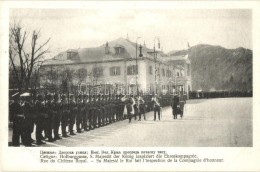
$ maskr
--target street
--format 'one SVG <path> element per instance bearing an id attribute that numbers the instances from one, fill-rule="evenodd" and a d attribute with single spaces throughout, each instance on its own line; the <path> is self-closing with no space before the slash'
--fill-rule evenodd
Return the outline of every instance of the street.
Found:
<path id="1" fill-rule="evenodd" d="M 188 100 L 184 108 L 184 117 L 181 119 L 179 115 L 177 120 L 174 120 L 171 111 L 171 107 L 166 107 L 162 109 L 162 119 L 154 121 L 153 118 L 153 112 L 146 113 L 147 120 L 138 121 L 133 120 L 130 124 L 127 120 L 116 122 L 107 126 L 86 132 L 81 133 L 67 138 L 63 138 L 52 143 L 46 142 L 47 144 L 40 146 L 47 147 L 98 147 L 164 147 L 245 147 L 252 146 L 252 98 L 221 98 L 217 99 L 208 99 Z M 9 141 L 11 141 L 12 130 L 9 133 Z M 33 139 L 35 139 L 35 133 L 32 133 Z"/>

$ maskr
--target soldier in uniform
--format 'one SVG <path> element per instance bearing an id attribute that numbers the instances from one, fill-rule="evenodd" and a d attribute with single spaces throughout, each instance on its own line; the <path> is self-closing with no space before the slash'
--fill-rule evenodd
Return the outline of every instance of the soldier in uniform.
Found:
<path id="1" fill-rule="evenodd" d="M 134 107 L 133 105 L 134 109 L 134 119 L 136 120 L 139 113 L 139 111 L 138 106 L 139 108 L 138 103 L 138 97 L 137 94 L 134 98 L 133 96 L 134 102 Z"/>
<path id="2" fill-rule="evenodd" d="M 59 137 L 59 131 L 61 120 L 61 103 L 60 105 L 58 94 L 54 94 L 53 108 L 54 122 L 54 139 L 57 140 L 61 139 L 63 138 Z"/>
<path id="3" fill-rule="evenodd" d="M 97 121 L 97 127 L 101 127 L 102 125 L 102 115 L 103 117 L 102 113 L 103 115 L 102 111 L 101 100 L 101 95 L 98 95 L 96 101 L 96 107 Z"/>
<path id="4" fill-rule="evenodd" d="M 31 98 L 31 94 L 29 93 L 23 93 L 23 94 L 19 96 L 23 99 L 22 107 L 24 116 L 25 116 L 24 124 L 23 137 L 24 138 L 23 142 L 25 146 L 32 146 L 33 139 L 32 139 L 31 135 L 33 131 L 34 124 L 33 115 L 33 106 Z"/>
<path id="5" fill-rule="evenodd" d="M 89 103 L 90 97 L 86 95 L 84 95 L 85 99 L 84 97 L 84 108 L 85 106 L 84 111 L 84 115 L 85 119 L 83 119 L 83 121 L 84 125 L 83 123 L 84 129 L 85 131 L 89 131 L 90 127 L 90 101 Z"/>
<path id="6" fill-rule="evenodd" d="M 141 96 L 139 96 L 138 99 L 139 113 L 139 120 L 140 122 L 141 118 L 142 113 L 145 121 L 146 120 L 145 111 L 145 102 Z"/>
<path id="7" fill-rule="evenodd" d="M 160 121 L 160 104 L 158 99 L 156 95 L 154 95 L 154 98 L 153 96 L 152 100 L 154 111 L 154 122 L 156 119 L 156 112 L 158 114 L 158 118 Z"/>
<path id="8" fill-rule="evenodd" d="M 36 144 L 39 145 L 44 144 L 46 143 L 42 141 L 43 139 L 42 133 L 44 129 L 44 123 L 47 116 L 47 112 L 45 106 L 45 104 L 43 100 L 44 100 L 42 95 L 40 94 L 38 95 L 37 96 L 37 100 L 35 106 L 37 112 L 36 123 Z"/>
<path id="9" fill-rule="evenodd" d="M 70 137 L 67 134 L 66 128 L 67 128 L 68 123 L 69 109 L 69 105 L 67 99 L 66 101 L 66 96 L 64 93 L 61 97 L 61 105 L 60 103 L 61 111 L 61 120 L 62 136 L 65 137 Z"/>
<path id="10" fill-rule="evenodd" d="M 179 104 L 179 99 L 178 94 L 175 94 L 173 98 L 173 100 L 171 104 L 173 116 L 174 116 L 174 119 L 177 119 L 177 107 Z"/>
<path id="11" fill-rule="evenodd" d="M 101 101 L 100 102 L 102 117 L 102 126 L 105 126 L 106 124 L 106 116 L 105 101 L 105 95 L 100 96 L 102 97 Z"/>
<path id="12" fill-rule="evenodd" d="M 53 118 L 53 114 L 54 108 L 52 100 L 53 99 L 53 95 L 51 94 L 47 94 L 46 99 L 47 100 L 45 105 L 47 112 L 47 117 L 45 121 L 46 121 L 45 124 L 46 133 L 45 133 L 48 140 L 46 141 L 50 142 L 53 142 L 54 140 L 52 136 L 53 126 L 52 124 L 54 123 Z"/>
<path id="13" fill-rule="evenodd" d="M 76 123 L 77 133 L 81 133 L 83 128 L 84 128 L 83 125 L 83 121 L 84 107 L 83 96 L 80 94 L 79 93 L 77 107 L 78 107 L 77 112 Z"/>
<path id="14" fill-rule="evenodd" d="M 19 94 L 20 93 L 17 93 L 12 96 L 12 97 L 14 101 L 10 106 L 10 121 L 13 122 L 13 127 L 12 144 L 14 146 L 20 146 L 20 137 L 23 141 L 23 130 L 25 116 L 24 116 L 22 108 L 19 101 L 20 101 Z"/>
<path id="15" fill-rule="evenodd" d="M 126 99 L 126 101 L 127 115 L 129 120 L 129 124 L 131 122 L 132 116 L 134 112 L 133 106 L 134 100 L 133 102 L 133 98 L 130 97 Z"/>
<path id="16" fill-rule="evenodd" d="M 77 112 L 77 105 L 73 94 L 71 94 L 70 96 L 69 109 L 70 107 L 69 118 L 69 129 L 70 135 L 77 135 L 73 132 L 73 128 L 75 123 Z"/>

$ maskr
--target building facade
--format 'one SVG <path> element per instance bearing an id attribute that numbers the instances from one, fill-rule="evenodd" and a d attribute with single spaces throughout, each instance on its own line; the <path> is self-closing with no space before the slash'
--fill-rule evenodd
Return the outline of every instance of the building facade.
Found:
<path id="1" fill-rule="evenodd" d="M 85 92 L 88 94 L 110 94 L 114 93 L 133 94 L 141 93 L 146 94 L 168 94 L 181 91 L 186 92 L 191 91 L 190 62 L 187 55 L 182 57 L 168 56 L 162 52 L 154 49 L 150 49 L 145 46 L 137 46 L 137 44 L 122 38 L 120 38 L 97 47 L 74 50 L 69 50 L 60 53 L 51 59 L 44 61 L 40 69 L 40 77 L 41 86 L 54 89 L 61 91 L 64 90 L 71 91 L 76 89 L 76 91 Z"/>

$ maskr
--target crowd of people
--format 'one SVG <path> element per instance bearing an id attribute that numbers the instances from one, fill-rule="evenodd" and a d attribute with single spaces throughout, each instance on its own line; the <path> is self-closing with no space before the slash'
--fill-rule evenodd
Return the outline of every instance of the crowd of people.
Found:
<path id="1" fill-rule="evenodd" d="M 30 146 L 34 143 L 38 145 L 46 144 L 46 142 L 53 142 L 57 140 L 75 135 L 82 132 L 91 130 L 111 124 L 117 121 L 128 119 L 129 123 L 131 123 L 132 119 L 141 121 L 141 119 L 146 120 L 146 112 L 154 110 L 154 121 L 158 115 L 158 121 L 161 117 L 161 107 L 171 105 L 173 111 L 174 119 L 176 119 L 178 113 L 181 113 L 179 96 L 176 94 L 175 96 L 171 95 L 163 99 L 156 95 L 147 96 L 135 95 L 137 96 L 129 95 L 92 95 L 81 94 L 77 95 L 69 94 L 48 94 L 46 95 L 38 94 L 36 100 L 34 100 L 31 93 L 26 92 L 22 94 L 17 93 L 12 96 L 12 101 L 9 108 L 9 119 L 12 125 L 13 130 L 12 141 L 12 146 L 20 146 L 20 138 L 24 146 Z M 36 141 L 31 137 L 34 130 L 36 134 Z"/>

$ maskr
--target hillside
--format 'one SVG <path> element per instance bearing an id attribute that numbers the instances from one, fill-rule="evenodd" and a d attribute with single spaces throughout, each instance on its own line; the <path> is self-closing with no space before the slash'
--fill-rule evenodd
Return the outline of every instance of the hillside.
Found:
<path id="1" fill-rule="evenodd" d="M 227 49 L 220 46 L 216 46 L 202 44 L 191 47 L 189 51 L 187 50 L 176 51 L 167 55 L 179 55 L 188 53 L 191 61 L 191 68 L 192 84 L 193 90 L 197 90 L 201 89 L 207 91 L 212 90 L 241 90 L 245 91 L 248 90 L 252 90 L 252 50 L 247 49 L 240 47 L 236 49 Z"/>

